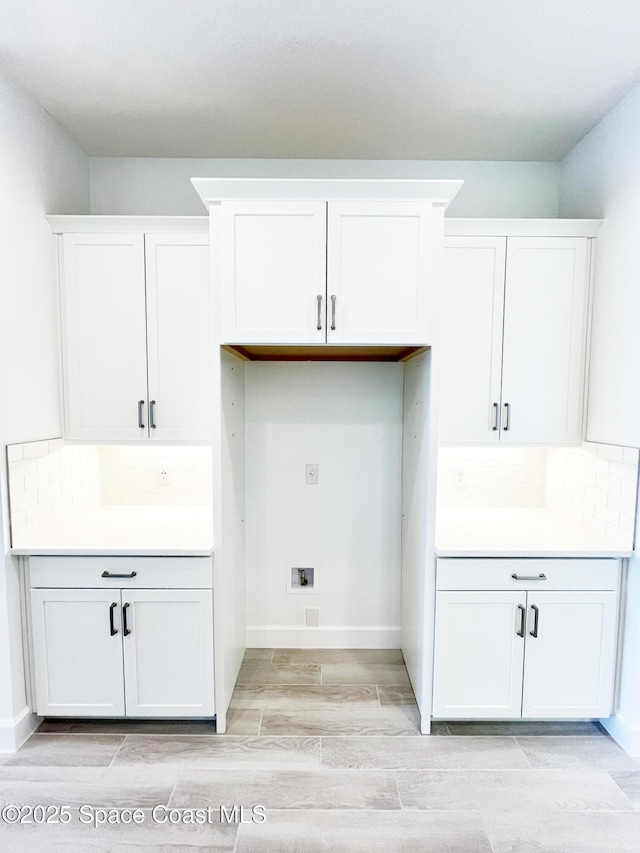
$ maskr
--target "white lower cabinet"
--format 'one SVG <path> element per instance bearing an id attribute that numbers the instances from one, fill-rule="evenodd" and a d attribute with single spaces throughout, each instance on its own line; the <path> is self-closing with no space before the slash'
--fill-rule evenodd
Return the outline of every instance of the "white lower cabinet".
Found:
<path id="1" fill-rule="evenodd" d="M 37 714 L 51 716 L 210 717 L 214 715 L 212 597 L 209 558 L 177 558 L 172 580 L 171 558 L 165 558 L 154 565 L 154 558 L 42 558 L 32 558 L 31 620 Z M 209 583 L 209 588 L 141 588 L 141 583 L 179 585 L 183 565 L 194 583 Z M 84 570 L 88 588 L 71 587 Z M 92 582 L 101 588 L 89 588 Z M 189 566 L 191 560 L 200 565 Z"/>
<path id="2" fill-rule="evenodd" d="M 433 717 L 448 719 L 547 719 L 607 717 L 611 712 L 615 664 L 618 598 L 618 565 L 617 560 L 439 559 L 436 604 Z"/>

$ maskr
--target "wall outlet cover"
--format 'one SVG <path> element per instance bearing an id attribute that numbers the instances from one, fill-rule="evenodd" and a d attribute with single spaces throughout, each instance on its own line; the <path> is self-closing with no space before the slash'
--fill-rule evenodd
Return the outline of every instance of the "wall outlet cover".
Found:
<path id="1" fill-rule="evenodd" d="M 306 626 L 311 627 L 319 627 L 319 608 L 306 608 Z"/>

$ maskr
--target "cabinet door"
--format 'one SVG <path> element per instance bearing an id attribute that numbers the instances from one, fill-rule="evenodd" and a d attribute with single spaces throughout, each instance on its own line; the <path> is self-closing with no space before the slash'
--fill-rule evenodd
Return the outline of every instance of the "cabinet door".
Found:
<path id="1" fill-rule="evenodd" d="M 436 610 L 433 717 L 449 719 L 471 718 L 475 719 L 492 718 L 510 719 L 520 717 L 521 709 L 524 638 L 517 633 L 522 631 L 527 594 L 510 592 L 437 592 Z"/>
<path id="2" fill-rule="evenodd" d="M 429 344 L 432 321 L 434 248 L 432 242 L 432 206 L 413 202 L 393 203 L 368 203 L 346 202 L 328 204 L 327 289 L 327 339 L 328 343 L 395 344 Z"/>
<path id="3" fill-rule="evenodd" d="M 501 373 L 506 238 L 480 237 L 450 238 L 445 239 L 443 282 L 440 293 L 441 307 L 439 423 L 439 437 L 442 442 L 497 442 L 500 436 L 499 414 Z"/>
<path id="4" fill-rule="evenodd" d="M 221 341 L 228 343 L 319 343 L 325 341 L 326 299 L 326 204 L 322 202 L 222 202 L 220 219 L 220 237 Z"/>
<path id="5" fill-rule="evenodd" d="M 148 364 L 149 372 L 149 434 L 153 440 L 210 440 L 212 426 L 213 348 L 212 314 L 208 234 L 196 235 L 145 235 Z"/>
<path id="6" fill-rule="evenodd" d="M 63 368 L 65 388 L 66 438 L 134 440 L 147 437 L 146 416 L 142 420 L 144 428 L 139 427 L 139 400 L 146 410 L 147 393 L 144 254 L 142 235 L 64 234 L 62 245 Z"/>
<path id="7" fill-rule="evenodd" d="M 124 714 L 124 700 L 122 666 L 122 634 L 120 620 L 120 591 L 73 589 L 34 589 L 31 593 L 33 645 L 37 714 L 49 716 L 120 716 Z"/>
<path id="8" fill-rule="evenodd" d="M 528 615 L 523 702 L 523 716 L 535 718 L 594 718 L 610 716 L 611 710 L 616 638 L 616 611 L 617 593 L 610 592 L 529 592 L 528 597 Z"/>
<path id="9" fill-rule="evenodd" d="M 586 238 L 508 238 L 503 353 L 502 405 L 503 418 L 501 439 L 507 441 L 545 443 L 578 442 L 581 434 L 584 348 L 585 332 Z"/>
<path id="10" fill-rule="evenodd" d="M 181 717 L 200 717 L 214 715 L 213 688 L 213 650 L 212 595 L 210 590 L 122 590 L 123 612 L 128 634 L 123 637 L 126 715 L 142 717 L 174 716 Z"/>

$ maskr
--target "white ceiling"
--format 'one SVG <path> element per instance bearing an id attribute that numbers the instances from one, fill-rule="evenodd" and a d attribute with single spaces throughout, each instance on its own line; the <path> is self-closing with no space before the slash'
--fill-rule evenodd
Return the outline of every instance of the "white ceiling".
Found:
<path id="1" fill-rule="evenodd" d="M 0 0 L 0 61 L 90 156 L 413 159 L 558 160 L 571 149 L 626 92 L 640 81 L 640 0 Z"/>

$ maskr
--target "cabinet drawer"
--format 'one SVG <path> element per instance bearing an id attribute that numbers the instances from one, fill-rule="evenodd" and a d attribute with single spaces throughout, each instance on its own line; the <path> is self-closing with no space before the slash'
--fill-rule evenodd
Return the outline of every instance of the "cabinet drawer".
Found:
<path id="1" fill-rule="evenodd" d="M 619 561 L 614 559 L 522 559 L 451 558 L 437 560 L 437 590 L 617 590 L 619 582 Z"/>
<path id="2" fill-rule="evenodd" d="M 31 588 L 50 588 L 54 587 L 69 588 L 212 588 L 212 560 L 208 557 L 80 557 L 54 556 L 29 558 Z M 105 572 L 112 576 L 102 577 Z"/>

